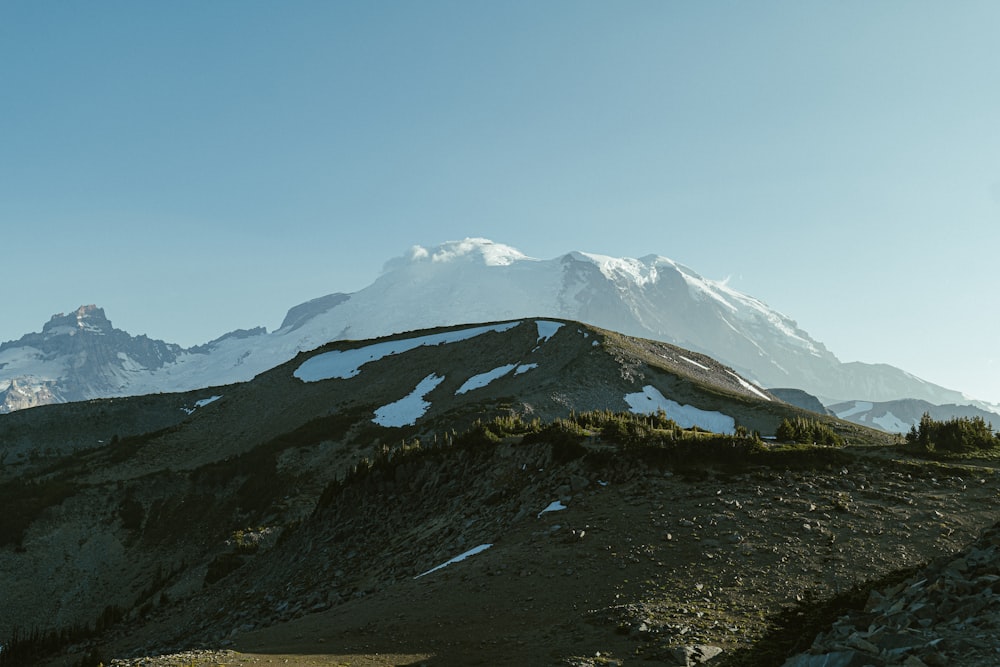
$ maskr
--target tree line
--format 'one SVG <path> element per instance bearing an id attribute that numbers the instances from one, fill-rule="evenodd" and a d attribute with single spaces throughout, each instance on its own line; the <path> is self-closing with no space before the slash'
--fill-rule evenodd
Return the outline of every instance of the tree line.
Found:
<path id="1" fill-rule="evenodd" d="M 925 411 L 918 425 L 914 425 L 906 435 L 906 442 L 909 447 L 925 453 L 939 452 L 964 454 L 992 450 L 1000 447 L 1000 434 L 994 433 L 991 423 L 987 423 L 981 416 L 952 418 L 946 421 L 936 421 Z"/>

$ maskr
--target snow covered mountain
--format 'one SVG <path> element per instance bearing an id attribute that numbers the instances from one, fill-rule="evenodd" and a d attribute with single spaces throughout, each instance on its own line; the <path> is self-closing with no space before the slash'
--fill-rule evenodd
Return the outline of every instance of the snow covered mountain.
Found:
<path id="1" fill-rule="evenodd" d="M 925 382 L 889 365 L 845 364 L 785 316 L 718 281 L 710 280 L 668 258 L 652 255 L 635 260 L 574 251 L 551 260 L 532 259 L 513 248 L 483 239 L 467 239 L 430 248 L 415 246 L 406 254 L 388 262 L 378 280 L 355 294 L 333 293 L 291 308 L 280 328 L 269 334 L 262 328 L 231 333 L 204 345 L 187 349 L 114 330 L 98 307 L 84 307 L 72 315 L 54 317 L 41 332 L 0 346 L 0 412 L 46 402 L 110 396 L 186 390 L 244 380 L 331 340 L 372 338 L 397 332 L 464 323 L 538 316 L 577 320 L 630 335 L 664 341 L 714 357 L 764 387 L 798 387 L 829 402 L 840 400 L 885 401 L 913 397 L 937 404 L 970 402 L 962 393 Z"/>

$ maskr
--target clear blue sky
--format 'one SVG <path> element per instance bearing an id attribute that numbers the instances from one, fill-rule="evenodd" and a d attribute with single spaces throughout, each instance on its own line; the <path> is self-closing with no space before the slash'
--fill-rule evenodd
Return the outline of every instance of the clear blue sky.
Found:
<path id="1" fill-rule="evenodd" d="M 384 262 L 410 248 L 473 236 L 492 238 L 540 259 L 578 250 L 621 256 L 664 255 L 755 296 L 788 315 L 845 361 L 890 362 L 926 379 L 999 402 L 1000 262 L 1000 3 L 991 1 L 701 2 L 474 1 L 370 2 L 111 2 L 0 2 L 0 242 L 5 276 L 0 341 L 38 330 L 53 313 L 97 302 L 118 327 L 188 346 L 237 328 L 278 325 L 289 306 L 330 292 L 359 290 L 376 278 Z"/>

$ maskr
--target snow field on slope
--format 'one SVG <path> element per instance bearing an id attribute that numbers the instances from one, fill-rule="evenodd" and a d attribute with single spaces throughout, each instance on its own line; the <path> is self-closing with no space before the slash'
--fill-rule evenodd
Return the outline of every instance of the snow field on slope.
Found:
<path id="1" fill-rule="evenodd" d="M 486 372 L 472 376 L 454 393 L 457 395 L 464 394 L 474 389 L 485 387 L 494 380 L 502 377 L 518 367 L 516 364 L 508 364 Z"/>
<path id="2" fill-rule="evenodd" d="M 410 425 L 414 425 L 418 419 L 424 415 L 432 404 L 423 398 L 440 384 L 445 378 L 432 373 L 423 379 L 411 393 L 399 400 L 381 407 L 375 411 L 375 416 L 372 421 L 382 426 L 389 427 L 398 427 Z"/>
<path id="3" fill-rule="evenodd" d="M 480 374 L 475 375 L 468 379 L 455 393 L 457 395 L 463 394 L 474 389 L 485 387 L 493 381 L 502 377 L 513 371 L 513 375 L 519 375 L 538 367 L 538 363 L 530 363 L 528 364 L 508 364 Z"/>
<path id="4" fill-rule="evenodd" d="M 403 346 L 392 346 L 388 343 L 378 343 L 356 350 L 359 354 L 345 362 L 340 352 L 325 353 L 306 361 L 293 374 L 307 382 L 299 373 L 309 361 L 329 355 L 334 355 L 324 363 L 306 373 L 306 377 L 312 377 L 311 373 L 321 370 L 319 379 L 346 378 L 358 375 L 363 364 L 395 353 L 398 348 L 406 351 L 426 344 L 438 344 L 464 340 L 488 331 L 506 331 L 521 323 L 517 322 L 490 327 L 480 327 L 442 334 L 419 337 L 408 341 L 393 341 L 389 343 L 411 343 Z M 399 400 L 378 408 L 372 421 L 386 427 L 396 427 L 412 425 L 427 412 L 432 404 L 424 398 L 446 378 L 433 373 L 424 378 L 411 393 Z M 507 364 L 483 373 L 474 375 L 464 382 L 454 394 L 458 395 L 483 387 L 513 371 L 516 376 L 538 367 L 537 363 L 524 364 Z M 539 334 L 538 341 L 548 341 L 563 324 L 539 320 L 536 324 Z M 331 371 L 337 374 L 327 377 L 322 374 Z M 428 343 L 427 338 L 439 341 Z M 443 335 L 447 339 L 439 340 Z M 362 363 L 355 363 L 360 358 Z"/>
<path id="5" fill-rule="evenodd" d="M 563 323 L 543 320 L 537 320 L 536 324 L 538 332 L 538 342 L 546 342 L 552 338 L 564 325 Z"/>
<path id="6" fill-rule="evenodd" d="M 627 394 L 624 399 L 630 407 L 631 412 L 639 414 L 652 414 L 662 409 L 667 417 L 683 428 L 690 428 L 696 426 L 702 429 L 721 434 L 735 434 L 735 421 L 732 417 L 716 411 L 705 411 L 690 405 L 682 405 L 663 396 L 658 389 L 650 385 L 645 385 L 642 392 Z"/>
<path id="7" fill-rule="evenodd" d="M 350 350 L 326 352 L 307 359 L 293 372 L 293 376 L 305 382 L 312 382 L 331 379 L 347 379 L 359 375 L 361 366 L 367 363 L 379 360 L 387 356 L 403 353 L 424 346 L 433 346 L 466 340 L 488 332 L 506 332 L 522 323 L 518 321 L 498 325 L 469 328 L 399 340 L 381 342 Z"/>

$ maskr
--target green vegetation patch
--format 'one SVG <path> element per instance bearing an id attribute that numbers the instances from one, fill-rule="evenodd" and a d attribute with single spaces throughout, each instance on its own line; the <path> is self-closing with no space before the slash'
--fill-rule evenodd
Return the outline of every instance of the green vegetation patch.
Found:
<path id="1" fill-rule="evenodd" d="M 647 465 L 681 470 L 702 469 L 707 465 L 722 469 L 737 469 L 760 466 L 801 469 L 843 465 L 853 460 L 852 455 L 837 447 L 811 444 L 775 444 L 763 442 L 757 433 L 738 426 L 734 435 L 715 434 L 698 428 L 683 429 L 662 412 L 650 414 L 596 410 L 545 423 L 537 419 L 525 420 L 516 413 L 478 421 L 461 433 L 447 432 L 427 446 L 418 439 L 404 440 L 396 448 L 383 444 L 374 455 L 360 459 L 342 479 L 335 480 L 326 487 L 316 507 L 316 512 L 330 506 L 344 487 L 374 479 L 388 481 L 395 479 L 395 469 L 406 462 L 429 458 L 439 461 L 459 450 L 488 458 L 502 443 L 509 442 L 514 446 L 549 445 L 553 462 L 563 464 L 579 459 L 593 469 L 602 469 L 612 465 L 624 456 Z M 821 433 L 824 426 L 816 423 L 812 432 Z M 834 435 L 833 442 L 842 442 Z"/>

